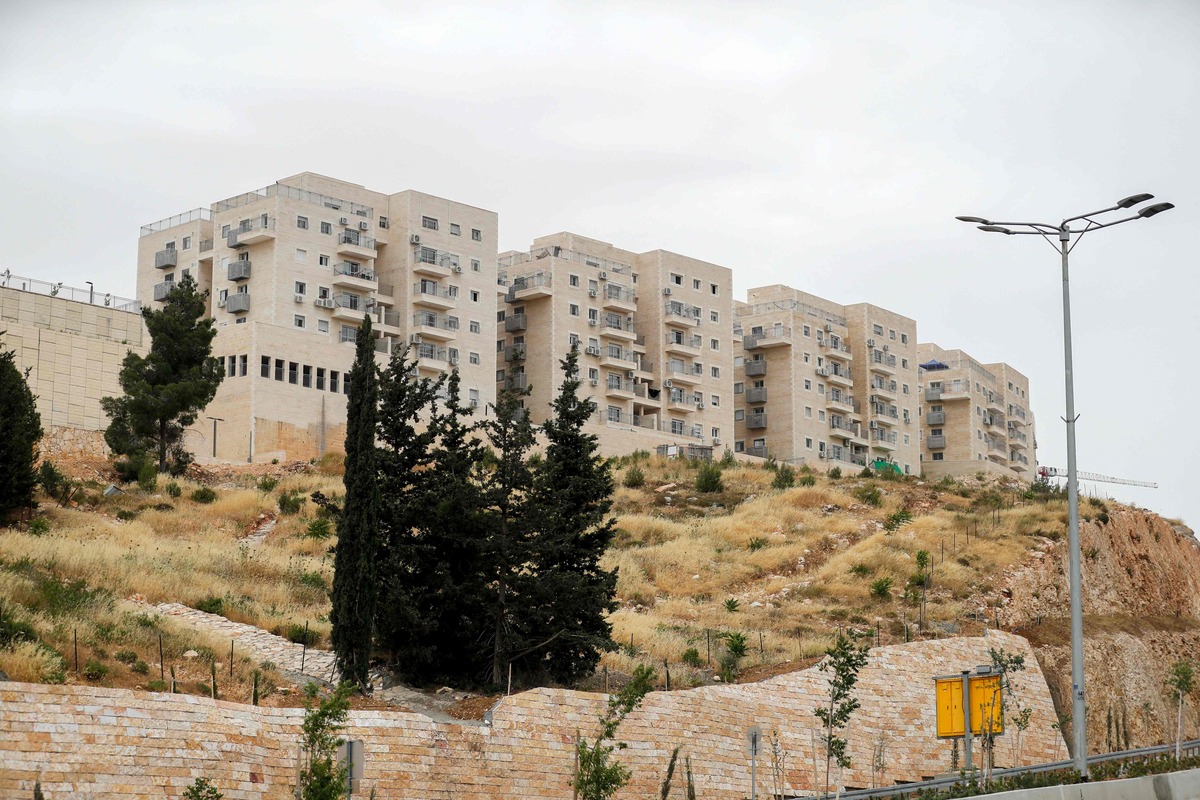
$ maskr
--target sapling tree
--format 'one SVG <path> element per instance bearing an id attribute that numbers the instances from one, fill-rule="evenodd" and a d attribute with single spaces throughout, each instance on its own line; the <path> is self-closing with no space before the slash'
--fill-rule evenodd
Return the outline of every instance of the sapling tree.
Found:
<path id="1" fill-rule="evenodd" d="M 650 666 L 640 665 L 635 669 L 631 680 L 616 694 L 610 697 L 605 714 L 600 719 L 600 726 L 595 739 L 591 743 L 585 738 L 580 738 L 576 746 L 577 768 L 574 787 L 579 800 L 607 800 L 628 783 L 631 773 L 622 763 L 611 761 L 612 753 L 627 746 L 622 742 L 613 741 L 620 723 L 640 704 L 653 685 L 656 673 Z"/>
<path id="2" fill-rule="evenodd" d="M 349 698 L 355 688 L 351 682 L 342 683 L 334 692 L 322 699 L 317 685 L 311 682 L 305 686 L 306 711 L 302 727 L 302 758 L 297 795 L 300 800 L 338 800 L 346 794 L 347 766 L 336 761 L 336 750 L 344 741 L 338 736 L 348 717 Z"/>
<path id="3" fill-rule="evenodd" d="M 1175 757 L 1178 762 L 1181 755 L 1181 747 L 1183 727 L 1183 711 L 1186 697 L 1196 689 L 1195 668 L 1190 659 L 1183 659 L 1173 664 L 1165 685 L 1177 696 L 1177 735 Z"/>
<path id="4" fill-rule="evenodd" d="M 984 783 L 990 780 L 994 759 L 994 748 L 996 736 L 1002 732 L 994 727 L 994 721 L 1002 718 L 1005 698 L 1015 701 L 1015 694 L 1012 682 L 1012 675 L 1025 669 L 1025 658 L 1023 654 L 1006 652 L 1003 648 L 989 648 L 992 673 L 998 680 L 998 691 L 992 694 L 990 707 L 985 713 L 981 730 L 981 746 L 985 754 L 984 763 Z"/>
<path id="5" fill-rule="evenodd" d="M 847 752 L 848 742 L 838 734 L 846 727 L 853 712 L 861 706 L 854 693 L 859 671 L 867 663 L 867 645 L 859 643 L 860 635 L 852 630 L 846 633 L 839 632 L 835 644 L 825 651 L 827 656 L 818 667 L 822 672 L 829 673 L 828 704 L 815 708 L 814 713 L 824 726 L 821 738 L 826 754 L 825 777 L 825 791 L 828 792 L 831 762 L 837 764 L 841 770 L 851 765 L 851 761 Z"/>

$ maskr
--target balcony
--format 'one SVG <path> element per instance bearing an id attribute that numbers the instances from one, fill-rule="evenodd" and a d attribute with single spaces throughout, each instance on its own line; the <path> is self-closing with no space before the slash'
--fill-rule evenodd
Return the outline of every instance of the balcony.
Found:
<path id="1" fill-rule="evenodd" d="M 375 273 L 371 270 L 364 268 L 360 265 L 352 262 L 344 262 L 334 265 L 332 283 L 336 287 L 361 291 L 374 291 L 377 282 Z"/>
<path id="2" fill-rule="evenodd" d="M 830 421 L 831 429 L 835 435 L 840 435 L 847 438 L 858 439 L 863 439 L 860 424 L 837 416 L 833 416 Z"/>
<path id="3" fill-rule="evenodd" d="M 413 272 L 426 274 L 432 276 L 445 278 L 454 273 L 462 271 L 459 256 L 432 248 L 423 246 L 416 248 L 413 268 Z"/>
<path id="4" fill-rule="evenodd" d="M 382 305 L 389 306 L 394 305 L 394 287 L 392 284 L 380 282 L 377 286 L 375 293 L 376 302 Z"/>
<path id="5" fill-rule="evenodd" d="M 238 248 L 274 239 L 275 235 L 275 219 L 263 215 L 259 218 L 244 222 L 239 228 L 230 231 L 226 238 L 229 248 Z"/>
<path id="6" fill-rule="evenodd" d="M 503 358 L 505 362 L 512 362 L 525 359 L 525 344 L 513 344 L 505 346 Z"/>
<path id="7" fill-rule="evenodd" d="M 1007 433 L 1006 424 L 1002 414 L 987 413 L 983 415 L 983 419 L 984 425 L 997 431 Z"/>
<path id="8" fill-rule="evenodd" d="M 1028 438 L 1027 434 L 1019 430 L 1014 427 L 1010 427 L 1007 432 L 1009 439 L 1010 448 L 1028 449 Z"/>
<path id="9" fill-rule="evenodd" d="M 456 308 L 457 303 L 457 291 L 452 292 L 449 288 L 442 287 L 431 281 L 423 281 L 413 285 L 413 297 L 412 302 L 417 305 L 423 305 L 445 310 Z"/>
<path id="10" fill-rule="evenodd" d="M 527 318 L 525 314 L 514 314 L 506 316 L 504 323 L 504 330 L 507 332 L 517 332 L 526 330 L 527 324 Z"/>
<path id="11" fill-rule="evenodd" d="M 373 259 L 377 257 L 377 243 L 374 238 L 351 230 L 343 230 L 337 237 L 336 253 L 354 259 Z"/>
<path id="12" fill-rule="evenodd" d="M 510 373 L 504 385 L 511 390 L 522 392 L 527 390 L 529 386 L 528 376 L 525 372 Z"/>
<path id="13" fill-rule="evenodd" d="M 849 370 L 834 364 L 827 368 L 827 374 L 823 377 L 832 385 L 849 388 L 854 384 Z"/>
<path id="14" fill-rule="evenodd" d="M 664 306 L 664 324 L 686 327 L 693 327 L 700 324 L 701 309 L 678 301 L 667 301 Z"/>
<path id="15" fill-rule="evenodd" d="M 896 356 L 878 351 L 873 351 L 869 365 L 872 370 L 890 375 L 894 375 L 896 371 Z"/>
<path id="16" fill-rule="evenodd" d="M 617 345 L 612 345 L 601 350 L 601 358 L 600 362 L 601 366 L 610 367 L 625 370 L 633 370 L 637 369 L 638 363 L 637 354 L 631 350 L 626 350 Z"/>
<path id="17" fill-rule="evenodd" d="M 632 290 L 618 285 L 607 284 L 601 294 L 602 298 L 602 306 L 606 309 L 631 313 L 636 310 L 636 295 Z"/>
<path id="18" fill-rule="evenodd" d="M 165 249 L 155 253 L 155 267 L 159 269 L 175 268 L 178 264 L 178 252 L 174 249 Z"/>
<path id="19" fill-rule="evenodd" d="M 767 402 L 767 387 L 764 386 L 760 387 L 750 387 L 745 390 L 745 402 L 749 404 L 761 404 Z"/>
<path id="20" fill-rule="evenodd" d="M 1005 405 L 1003 400 L 1003 396 L 999 393 L 989 392 L 987 400 L 985 404 L 985 410 L 992 412 L 996 415 L 1002 417 L 1005 409 Z"/>
<path id="21" fill-rule="evenodd" d="M 459 328 L 459 322 L 456 318 L 425 311 L 419 311 L 413 314 L 413 331 L 421 334 L 425 337 L 443 341 L 449 341 L 454 339 L 458 336 Z"/>
<path id="22" fill-rule="evenodd" d="M 244 313 L 249 311 L 250 307 L 250 295 L 245 292 L 239 292 L 228 295 L 226 305 L 226 310 L 230 313 Z"/>
<path id="23" fill-rule="evenodd" d="M 926 447 L 929 449 L 944 449 L 946 446 L 946 437 L 943 435 L 930 435 L 926 437 Z"/>
<path id="24" fill-rule="evenodd" d="M 938 412 L 929 412 L 926 416 L 926 422 L 930 425 L 944 425 L 946 420 L 945 413 L 940 411 Z"/>
<path id="25" fill-rule="evenodd" d="M 435 373 L 446 373 L 452 365 L 448 362 L 448 352 L 447 348 L 425 343 L 415 345 L 410 354 L 416 357 L 416 364 L 418 371 L 423 371 Z"/>
<path id="26" fill-rule="evenodd" d="M 512 303 L 552 296 L 552 284 L 551 275 L 544 273 L 537 273 L 532 275 L 516 277 L 508 288 L 506 296 L 506 302 Z"/>
<path id="27" fill-rule="evenodd" d="M 333 299 L 334 305 L 332 317 L 336 321 L 347 324 L 360 325 L 366 312 L 365 305 L 357 295 L 341 295 Z"/>
<path id="28" fill-rule="evenodd" d="M 831 358 L 843 360 L 852 360 L 852 355 L 849 346 L 837 339 L 829 338 L 825 338 L 819 342 L 822 349 L 826 351 L 827 358 Z"/>
<path id="29" fill-rule="evenodd" d="M 251 278 L 251 262 L 247 259 L 230 261 L 227 266 L 227 279 L 230 281 L 239 281 Z"/>
<path id="30" fill-rule="evenodd" d="M 654 362 L 646 357 L 641 356 L 635 369 L 637 371 L 648 375 L 652 375 L 654 371 Z"/>
<path id="31" fill-rule="evenodd" d="M 767 428 L 767 414 L 764 412 L 746 414 L 745 420 L 746 428 L 752 430 Z"/>
<path id="32" fill-rule="evenodd" d="M 153 297 L 155 301 L 165 301 L 170 291 L 174 288 L 175 284 L 172 280 L 155 284 L 153 288 Z"/>
<path id="33" fill-rule="evenodd" d="M 894 401 L 898 396 L 898 386 L 896 381 L 884 381 L 877 378 L 872 380 L 869 387 L 871 392 Z"/>
<path id="34" fill-rule="evenodd" d="M 855 412 L 853 396 L 836 390 L 830 390 L 826 396 L 826 404 L 833 410 L 840 410 L 849 413 Z"/>
<path id="35" fill-rule="evenodd" d="M 634 385 L 632 381 L 616 379 L 609 379 L 605 385 L 605 393 L 607 397 L 622 399 L 632 399 L 634 396 Z"/>
<path id="36" fill-rule="evenodd" d="M 769 457 L 768 448 L 765 446 L 753 446 L 745 449 L 745 453 L 750 456 L 767 459 Z"/>
<path id="37" fill-rule="evenodd" d="M 673 383 L 678 384 L 696 385 L 702 382 L 704 377 L 702 373 L 696 373 L 690 365 L 674 365 L 668 364 L 665 371 L 667 376 Z"/>
<path id="38" fill-rule="evenodd" d="M 616 315 L 609 314 L 602 321 L 602 326 L 601 335 L 607 337 L 616 338 L 631 342 L 636 339 L 636 329 L 634 321 L 630 318 L 622 318 Z"/>
<path id="39" fill-rule="evenodd" d="M 766 359 L 757 359 L 744 362 L 745 372 L 746 377 L 757 377 L 766 375 Z"/>
<path id="40" fill-rule="evenodd" d="M 214 243 L 213 239 L 207 239 L 199 242 L 198 249 L 198 262 L 211 262 L 213 258 L 213 251 Z"/>
<path id="41" fill-rule="evenodd" d="M 666 401 L 666 409 L 684 413 L 690 413 L 697 410 L 697 396 L 690 392 L 684 391 L 677 389 L 672 389 L 667 392 Z"/>
<path id="42" fill-rule="evenodd" d="M 685 335 L 675 336 L 668 334 L 666 337 L 665 351 L 669 354 L 692 357 L 699 357 L 702 352 L 702 337 L 698 336 L 690 336 Z"/>
<path id="43" fill-rule="evenodd" d="M 892 451 L 896 450 L 897 433 L 879 429 L 871 430 L 870 441 L 872 447 L 878 449 Z"/>
<path id="44" fill-rule="evenodd" d="M 399 336 L 403 334 L 402 325 L 402 319 L 399 313 L 385 309 L 377 308 L 374 316 L 378 331 L 382 334 L 390 336 Z"/>
<path id="45" fill-rule="evenodd" d="M 743 349 L 748 350 L 781 346 L 787 346 L 791 345 L 792 331 L 790 326 L 777 325 L 772 328 L 753 328 L 750 334 L 743 336 Z"/>

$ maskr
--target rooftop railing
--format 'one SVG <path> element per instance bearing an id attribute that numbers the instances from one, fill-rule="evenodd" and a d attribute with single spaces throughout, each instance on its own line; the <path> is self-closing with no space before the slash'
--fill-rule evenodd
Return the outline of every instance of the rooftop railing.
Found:
<path id="1" fill-rule="evenodd" d="M 518 264 L 528 263 L 551 257 L 583 264 L 604 271 L 609 271 L 624 275 L 631 273 L 632 267 L 628 264 L 583 253 L 555 246 L 548 246 L 534 249 L 526 252 L 510 253 L 498 258 L 498 264 L 500 268 L 512 267 Z"/>
<path id="2" fill-rule="evenodd" d="M 278 196 L 307 202 L 337 211 L 344 211 L 362 217 L 372 217 L 374 212 L 372 207 L 354 203 L 330 196 L 304 190 L 284 184 L 278 183 L 222 200 L 213 204 L 212 210 L 217 213 L 252 203 L 267 198 Z"/>
<path id="3" fill-rule="evenodd" d="M 0 272 L 0 288 L 7 288 L 79 302 L 113 308 L 120 311 L 140 313 L 141 305 L 138 301 L 106 293 L 97 292 L 90 288 L 86 289 L 66 286 L 61 282 L 54 283 L 12 274 L 10 269 Z"/>
<path id="4" fill-rule="evenodd" d="M 181 225 L 197 221 L 212 221 L 212 212 L 207 208 L 198 208 L 179 214 L 141 226 L 139 238 L 143 237 Z"/>
<path id="5" fill-rule="evenodd" d="M 845 327 L 847 323 L 846 318 L 826 311 L 797 300 L 780 300 L 753 304 L 739 307 L 735 310 L 736 317 L 750 317 L 780 311 L 794 311 L 824 321 Z"/>

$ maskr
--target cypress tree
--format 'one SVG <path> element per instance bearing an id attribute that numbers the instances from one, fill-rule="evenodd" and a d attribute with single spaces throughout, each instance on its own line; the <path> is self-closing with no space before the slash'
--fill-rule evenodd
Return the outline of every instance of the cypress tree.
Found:
<path id="1" fill-rule="evenodd" d="M 547 441 L 545 456 L 535 473 L 532 508 L 537 532 L 533 539 L 539 600 L 533 607 L 537 615 L 532 636 L 536 643 L 545 642 L 544 649 L 531 653 L 551 679 L 568 683 L 593 672 L 602 650 L 615 648 L 606 614 L 615 609 L 616 572 L 603 570 L 598 563 L 613 538 L 615 521 L 609 517 L 614 486 L 609 465 L 598 453 L 597 437 L 582 429 L 597 407 L 590 398 L 579 398 L 578 346 L 573 346 L 561 364 L 565 376 L 553 404 L 554 415 L 541 426 Z"/>
<path id="2" fill-rule="evenodd" d="M 371 319 L 366 315 L 356 335 L 356 356 L 349 377 L 344 485 L 346 489 L 344 507 L 338 518 L 338 540 L 335 551 L 331 614 L 332 642 L 337 666 L 344 681 L 352 682 L 365 691 L 368 687 L 368 671 L 373 639 L 373 623 L 377 593 L 376 566 L 379 553 L 378 536 L 379 491 L 376 468 L 376 427 L 379 391 L 378 370 L 375 363 Z"/>
<path id="3" fill-rule="evenodd" d="M 38 457 L 37 444 L 42 435 L 41 421 L 35 405 L 35 399 L 28 385 L 28 370 L 24 375 L 15 365 L 15 351 L 0 351 L 0 521 L 14 509 L 32 507 L 34 490 L 37 480 L 34 465 Z"/>
<path id="4" fill-rule="evenodd" d="M 199 292 L 192 276 L 186 275 L 169 292 L 164 306 L 160 310 L 142 309 L 142 315 L 151 338 L 150 350 L 145 358 L 129 351 L 124 360 L 118 377 L 123 396 L 102 398 L 101 406 L 112 421 L 105 432 L 105 440 L 114 453 L 127 456 L 133 464 L 152 456 L 159 471 L 180 474 L 192 459 L 183 446 L 183 431 L 196 421 L 199 412 L 212 400 L 223 377 L 220 365 L 210 354 L 215 331 L 214 319 L 204 317 L 206 296 Z"/>

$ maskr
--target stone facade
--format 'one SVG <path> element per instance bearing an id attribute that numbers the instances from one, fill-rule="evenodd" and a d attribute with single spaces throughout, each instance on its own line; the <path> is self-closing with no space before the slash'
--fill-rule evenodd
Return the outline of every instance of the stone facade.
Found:
<path id="1" fill-rule="evenodd" d="M 117 796 L 125 798 L 176 798 L 195 777 L 208 777 L 229 800 L 289 797 L 295 778 L 300 709 L 260 708 L 196 697 L 87 687 L 0 683 L 0 795 L 26 796 L 39 776 L 47 796 Z M 377 710 L 352 712 L 345 735 L 363 741 L 366 757 L 362 797 L 375 788 L 381 798 L 569 798 L 576 734 L 591 735 L 603 705 L 602 695 L 541 688 L 501 699 L 485 723 L 440 723 L 418 714 Z M 655 794 L 671 750 L 678 745 L 691 759 L 699 796 L 732 800 L 749 795 L 750 772 L 744 732 L 753 723 L 778 736 L 786 754 L 787 791 L 810 792 L 814 789 L 813 709 L 823 701 L 827 675 L 814 668 L 751 684 L 652 693 L 619 730 L 619 738 L 630 746 L 617 756 L 633 770 L 633 782 L 617 796 L 630 799 Z M 988 647 L 1025 654 L 1027 669 L 1014 679 L 1018 702 L 1034 710 L 1018 754 L 1013 733 L 1002 738 L 996 752 L 998 765 L 1032 764 L 1064 757 L 1050 696 L 1029 645 L 1017 636 L 993 632 L 982 638 L 962 638 L 876 648 L 860 677 L 856 694 L 862 702 L 847 731 L 853 765 L 840 779 L 844 787 L 870 786 L 873 749 L 884 742 L 887 766 L 876 784 L 918 780 L 950 769 L 950 742 L 934 738 L 933 677 L 988 663 Z M 759 768 L 759 793 L 769 792 L 768 757 Z"/>

